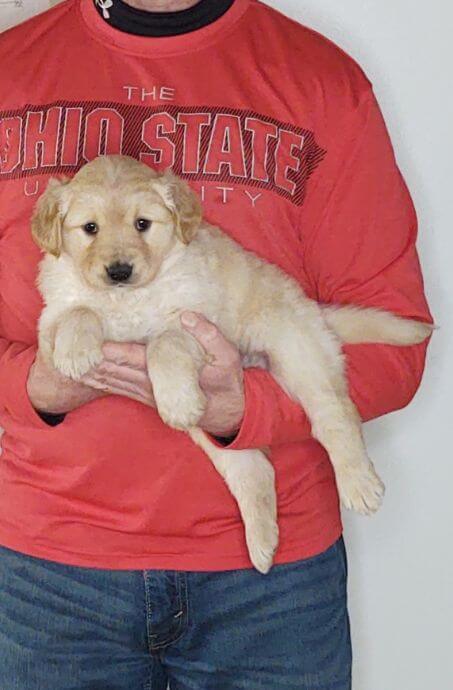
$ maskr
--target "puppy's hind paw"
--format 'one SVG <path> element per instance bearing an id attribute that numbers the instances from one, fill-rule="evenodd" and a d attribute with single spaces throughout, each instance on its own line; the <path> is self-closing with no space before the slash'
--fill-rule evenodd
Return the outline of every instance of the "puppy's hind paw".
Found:
<path id="1" fill-rule="evenodd" d="M 272 566 L 274 557 L 278 544 L 278 527 L 276 521 L 271 524 L 266 524 L 258 519 L 255 525 L 251 526 L 247 531 L 247 542 L 250 559 L 255 568 L 262 574 L 267 574 Z"/>
<path id="2" fill-rule="evenodd" d="M 276 495 L 273 493 L 266 496 L 259 497 L 258 501 L 251 511 L 243 514 L 246 532 L 246 540 L 250 558 L 255 568 L 263 574 L 267 574 L 272 566 L 275 553 L 277 549 L 279 540 L 279 532 L 277 518 Z"/>
<path id="3" fill-rule="evenodd" d="M 336 472 L 337 485 L 342 504 L 347 508 L 364 515 L 369 515 L 375 513 L 380 507 L 382 503 L 385 491 L 384 485 L 377 474 L 371 462 L 368 461 L 354 467 L 347 467 Z"/>

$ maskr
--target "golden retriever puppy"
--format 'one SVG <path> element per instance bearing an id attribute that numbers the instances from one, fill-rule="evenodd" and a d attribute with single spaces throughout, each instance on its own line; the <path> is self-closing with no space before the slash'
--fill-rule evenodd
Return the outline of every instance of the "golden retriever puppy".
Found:
<path id="1" fill-rule="evenodd" d="M 72 179 L 50 180 L 32 215 L 32 236 L 46 254 L 40 266 L 38 283 L 45 305 L 39 323 L 39 346 L 47 360 L 65 375 L 77 379 L 101 361 L 104 340 L 146 343 L 148 368 L 160 417 L 173 428 L 186 431 L 211 459 L 237 501 L 245 526 L 247 544 L 252 562 L 261 573 L 269 571 L 278 540 L 277 515 L 273 468 L 262 450 L 232 451 L 217 448 L 197 426 L 207 403 L 198 382 L 205 355 L 203 349 L 179 322 L 183 310 L 199 311 L 219 327 L 225 336 L 238 347 L 245 360 L 263 351 L 267 356 L 270 371 L 283 388 L 302 405 L 311 422 L 313 436 L 328 450 L 343 505 L 365 514 L 377 510 L 385 492 L 365 449 L 358 412 L 349 397 L 340 343 L 375 342 L 406 345 L 423 341 L 431 331 L 429 324 L 403 319 L 383 311 L 353 307 L 323 307 L 306 296 L 294 279 L 247 251 L 220 230 L 203 221 L 200 200 L 186 183 L 169 173 L 160 174 L 129 156 L 100 156 L 83 167 Z"/>

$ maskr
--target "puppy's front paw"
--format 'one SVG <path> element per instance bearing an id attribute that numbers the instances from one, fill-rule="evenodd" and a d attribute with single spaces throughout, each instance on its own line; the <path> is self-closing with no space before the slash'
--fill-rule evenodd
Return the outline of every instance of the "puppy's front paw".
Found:
<path id="1" fill-rule="evenodd" d="M 73 332 L 70 337 L 66 332 L 56 337 L 53 358 L 54 365 L 62 374 L 75 380 L 79 379 L 93 367 L 97 366 L 103 360 L 102 344 L 96 335 L 88 332 L 77 333 Z"/>
<path id="2" fill-rule="evenodd" d="M 182 430 L 186 430 L 197 425 L 206 410 L 207 400 L 196 379 L 189 377 L 183 380 L 178 384 L 176 381 L 169 384 L 169 382 L 158 384 L 153 379 L 153 388 L 157 409 L 161 418 L 166 424 L 175 429 Z"/>
<path id="3" fill-rule="evenodd" d="M 346 508 L 365 515 L 369 515 L 377 511 L 382 503 L 385 491 L 384 485 L 375 471 L 373 464 L 368 459 L 356 466 L 346 466 L 336 471 L 336 475 L 337 485 L 341 501 Z"/>

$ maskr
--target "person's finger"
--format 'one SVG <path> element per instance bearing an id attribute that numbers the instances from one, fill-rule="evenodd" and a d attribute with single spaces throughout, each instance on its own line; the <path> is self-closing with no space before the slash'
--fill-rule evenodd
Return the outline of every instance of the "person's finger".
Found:
<path id="1" fill-rule="evenodd" d="M 102 387 L 106 388 L 111 387 L 120 388 L 130 392 L 136 392 L 140 394 L 149 395 L 153 394 L 151 382 L 146 375 L 141 375 L 133 370 L 129 370 L 135 377 L 132 376 L 128 378 L 124 376 L 123 370 L 120 377 L 110 374 L 99 374 L 90 372 L 80 379 L 87 385 L 91 385 L 96 384 L 96 387 Z"/>
<path id="2" fill-rule="evenodd" d="M 104 391 L 106 393 L 119 395 L 131 398 L 150 406 L 154 406 L 154 398 L 152 394 L 152 390 L 145 391 L 132 385 L 129 385 L 123 381 L 118 381 L 112 380 L 108 382 L 102 382 L 95 378 L 91 378 L 89 375 L 85 375 L 84 380 L 85 383 L 95 389 Z"/>
<path id="3" fill-rule="evenodd" d="M 107 391 L 111 394 L 116 395 L 120 395 L 124 397 L 127 397 L 131 399 L 151 407 L 154 407 L 154 400 L 135 391 L 123 390 L 125 389 L 112 387 Z"/>
<path id="4" fill-rule="evenodd" d="M 93 368 L 88 372 L 90 376 L 100 379 L 115 379 L 140 385 L 144 385 L 147 381 L 149 384 L 149 377 L 147 371 L 142 369 L 137 369 L 117 364 L 115 362 L 107 360 L 103 360 L 97 367 Z"/>
<path id="5" fill-rule="evenodd" d="M 239 355 L 237 350 L 234 345 L 227 340 L 215 325 L 200 314 L 193 312 L 184 312 L 181 316 L 181 322 L 184 328 L 193 335 L 205 350 L 207 354 L 214 358 L 213 364 L 224 366 L 234 362 L 238 359 Z"/>
<path id="6" fill-rule="evenodd" d="M 136 343 L 121 343 L 108 341 L 104 343 L 102 350 L 105 359 L 118 365 L 124 365 L 136 369 L 146 369 L 146 348 L 144 345 Z"/>

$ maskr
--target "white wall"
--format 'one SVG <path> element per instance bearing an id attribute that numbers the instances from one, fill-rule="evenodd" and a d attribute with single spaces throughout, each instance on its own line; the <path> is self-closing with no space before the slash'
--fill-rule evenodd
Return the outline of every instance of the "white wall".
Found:
<path id="1" fill-rule="evenodd" d="M 453 357 L 447 358 L 448 342 L 453 330 L 453 240 L 450 229 L 453 207 L 451 168 L 453 111 L 451 28 L 453 24 L 453 9 L 450 0 L 431 0 L 425 3 L 409 0 L 268 0 L 270 4 L 330 37 L 360 62 L 371 79 L 388 124 L 400 164 L 413 195 L 420 219 L 419 250 L 425 273 L 427 293 L 437 322 L 442 326 L 431 344 L 425 380 L 415 400 L 407 409 L 366 425 L 366 436 L 377 465 L 387 485 L 386 501 L 380 513 L 370 520 L 351 515 L 345 516 L 350 568 L 350 604 L 355 652 L 354 690 L 447 690 L 453 682 L 453 499 L 453 452 L 449 434 L 453 420 L 447 410 L 451 402 L 450 387 L 453 383 Z M 0 0 L 0 29 L 48 6 L 50 0 L 22 0 L 22 8 Z"/>
<path id="2" fill-rule="evenodd" d="M 52 5 L 57 4 L 58 0 L 0 0 L 0 31 L 8 28 L 18 23 L 39 12 L 49 8 Z"/>

